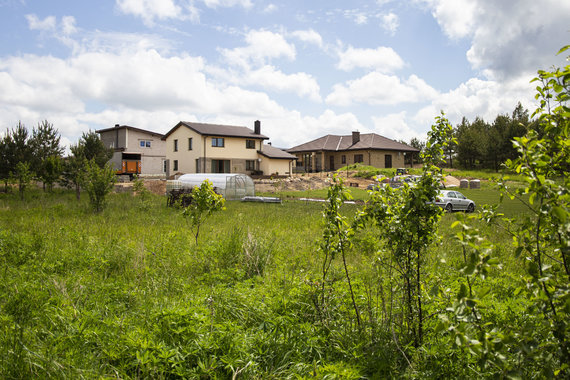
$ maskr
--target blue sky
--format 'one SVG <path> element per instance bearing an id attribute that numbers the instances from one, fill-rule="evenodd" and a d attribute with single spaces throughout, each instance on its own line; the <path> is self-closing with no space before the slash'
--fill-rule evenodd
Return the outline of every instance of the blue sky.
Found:
<path id="1" fill-rule="evenodd" d="M 94 2 L 63 0 L 0 0 L 0 120 L 2 129 L 12 128 L 20 121 L 30 128 L 47 119 L 61 132 L 65 144 L 74 143 L 84 131 L 124 124 L 164 133 L 181 120 L 252 126 L 255 119 L 262 120 L 262 130 L 276 146 L 290 147 L 327 134 L 349 134 L 355 130 L 408 141 L 413 137 L 424 139 L 436 115 L 443 109 L 454 124 L 464 116 L 472 120 L 478 115 L 491 122 L 497 114 L 511 113 L 519 101 L 531 111 L 537 106 L 531 81 L 537 70 L 566 64 L 564 57 L 554 54 L 570 41 L 570 2 L 554 0 L 381 0 L 373 1 L 167 0 L 101 0 Z"/>

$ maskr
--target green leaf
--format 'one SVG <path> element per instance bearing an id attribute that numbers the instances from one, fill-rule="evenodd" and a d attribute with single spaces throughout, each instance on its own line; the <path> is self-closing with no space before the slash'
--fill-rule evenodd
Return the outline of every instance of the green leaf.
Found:
<path id="1" fill-rule="evenodd" d="M 564 223 L 566 222 L 568 217 L 568 213 L 562 207 L 558 206 L 554 206 L 552 209 L 552 212 L 559 222 Z"/>
<path id="2" fill-rule="evenodd" d="M 570 49 L 570 45 L 567 45 L 563 47 L 558 51 L 559 52 L 555 55 L 558 55 L 569 49 Z"/>

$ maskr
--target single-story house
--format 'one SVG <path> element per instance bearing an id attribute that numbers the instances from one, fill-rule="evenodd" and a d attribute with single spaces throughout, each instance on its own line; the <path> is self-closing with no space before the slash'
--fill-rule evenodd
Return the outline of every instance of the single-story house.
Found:
<path id="1" fill-rule="evenodd" d="M 166 168 L 167 176 L 183 173 L 234 173 L 276 175 L 288 175 L 292 173 L 295 156 L 263 142 L 269 138 L 261 133 L 261 121 L 255 121 L 253 130 L 243 126 L 222 125 L 181 121 L 164 135 L 162 139 L 166 144 Z"/>
<path id="2" fill-rule="evenodd" d="M 294 147 L 287 150 L 290 154 L 294 154 L 297 158 L 296 170 L 308 172 L 333 171 L 344 166 L 359 163 L 380 168 L 404 167 L 405 161 L 405 155 L 420 151 L 417 149 L 374 133 L 362 134 L 358 132 L 352 132 L 352 135 L 327 135 L 314 140 Z"/>

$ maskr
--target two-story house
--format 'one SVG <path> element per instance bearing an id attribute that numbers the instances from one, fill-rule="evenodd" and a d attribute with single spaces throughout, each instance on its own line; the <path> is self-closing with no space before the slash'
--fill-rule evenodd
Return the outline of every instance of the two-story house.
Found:
<path id="1" fill-rule="evenodd" d="M 267 136 L 261 134 L 261 122 L 255 121 L 253 130 L 246 127 L 181 121 L 161 138 L 166 142 L 166 172 L 168 177 L 181 173 L 230 173 L 290 175 L 295 156 L 269 145 L 264 145 L 264 140 L 268 140 Z"/>
<path id="2" fill-rule="evenodd" d="M 133 173 L 133 169 L 129 166 L 132 164 L 137 166 L 135 173 L 150 176 L 165 176 L 165 159 L 166 143 L 162 138 L 162 134 L 125 125 L 117 124 L 112 128 L 97 130 L 104 145 L 115 150 L 110 162 L 117 172 L 126 174 Z"/>

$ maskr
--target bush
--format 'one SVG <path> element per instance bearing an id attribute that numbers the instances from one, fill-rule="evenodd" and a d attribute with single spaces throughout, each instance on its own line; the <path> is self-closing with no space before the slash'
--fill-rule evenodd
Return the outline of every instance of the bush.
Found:
<path id="1" fill-rule="evenodd" d="M 108 164 L 101 168 L 97 164 L 93 159 L 86 164 L 86 172 L 82 180 L 82 186 L 89 196 L 90 204 L 95 212 L 101 212 L 105 205 L 105 199 L 107 195 L 113 188 L 113 186 L 116 181 L 115 173 Z"/>

